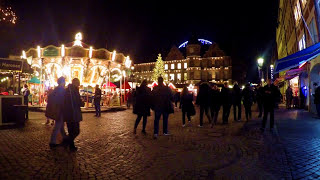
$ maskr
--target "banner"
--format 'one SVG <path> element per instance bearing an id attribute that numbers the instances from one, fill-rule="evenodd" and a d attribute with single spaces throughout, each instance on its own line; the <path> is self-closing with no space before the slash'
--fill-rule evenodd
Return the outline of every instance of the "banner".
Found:
<path id="1" fill-rule="evenodd" d="M 23 63 L 23 62 L 19 60 L 15 60 L 9 59 L 0 58 L 0 70 L 5 70 L 18 71 L 22 71 Z"/>

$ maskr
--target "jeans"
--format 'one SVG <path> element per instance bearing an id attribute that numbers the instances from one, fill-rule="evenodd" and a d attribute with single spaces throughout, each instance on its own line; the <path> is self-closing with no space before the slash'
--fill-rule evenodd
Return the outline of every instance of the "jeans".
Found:
<path id="1" fill-rule="evenodd" d="M 218 113 L 219 115 L 220 106 L 219 105 L 215 105 L 210 107 L 212 119 L 212 123 L 217 123 Z"/>
<path id="2" fill-rule="evenodd" d="M 185 115 L 187 115 L 188 120 L 190 123 L 191 119 L 190 112 L 182 111 L 182 122 L 184 126 L 185 122 Z"/>
<path id="3" fill-rule="evenodd" d="M 163 116 L 163 133 L 168 133 L 168 116 L 169 116 L 168 112 L 162 111 L 155 111 L 154 129 L 154 134 L 158 134 L 159 132 L 159 121 L 162 114 Z"/>
<path id="4" fill-rule="evenodd" d="M 57 133 L 58 134 L 60 132 L 63 138 L 64 139 L 68 138 L 67 137 L 64 127 L 64 122 L 62 118 L 60 120 L 56 121 L 55 120 L 55 124 L 51 135 L 50 142 L 52 144 L 56 144 Z"/>
<path id="5" fill-rule="evenodd" d="M 259 111 L 259 117 L 261 117 L 263 112 L 263 105 L 261 101 L 262 100 L 258 100 L 257 102 Z"/>
<path id="6" fill-rule="evenodd" d="M 223 118 L 223 123 L 228 123 L 228 117 L 229 119 L 231 105 L 227 104 L 224 104 L 223 107 L 223 113 L 222 120 Z"/>
<path id="7" fill-rule="evenodd" d="M 237 104 L 233 104 L 234 117 L 234 121 L 239 120 L 241 119 L 241 103 L 235 103 Z M 237 116 L 237 107 L 238 109 L 238 119 L 237 118 L 236 114 Z"/>
<path id="8" fill-rule="evenodd" d="M 203 113 L 205 112 L 206 115 L 208 119 L 209 123 L 211 123 L 211 119 L 209 111 L 209 106 L 201 105 L 200 106 L 200 126 L 204 125 L 203 124 Z"/>
<path id="9" fill-rule="evenodd" d="M 274 110 L 273 106 L 264 106 L 264 113 L 262 126 L 263 130 L 266 126 L 267 119 L 268 117 L 268 113 L 270 113 L 270 128 L 271 130 L 274 126 Z"/>
<path id="10" fill-rule="evenodd" d="M 69 135 L 68 139 L 70 146 L 74 146 L 74 139 L 79 135 L 80 131 L 79 122 L 67 122 L 67 126 Z"/>
<path id="11" fill-rule="evenodd" d="M 135 122 L 134 129 L 136 129 L 138 125 L 141 120 L 142 116 L 143 118 L 143 130 L 144 132 L 146 127 L 147 121 L 147 115 L 142 115 L 138 114 L 137 117 L 136 121 Z"/>
<path id="12" fill-rule="evenodd" d="M 316 104 L 316 108 L 318 116 L 319 118 L 320 116 L 320 104 Z"/>
<path id="13" fill-rule="evenodd" d="M 101 112 L 100 101 L 94 101 L 95 108 L 96 112 L 96 116 L 101 116 Z"/>
<path id="14" fill-rule="evenodd" d="M 251 118 L 251 113 L 252 115 L 251 108 L 252 104 L 244 104 L 246 119 L 246 120 L 250 120 L 248 119 Z"/>

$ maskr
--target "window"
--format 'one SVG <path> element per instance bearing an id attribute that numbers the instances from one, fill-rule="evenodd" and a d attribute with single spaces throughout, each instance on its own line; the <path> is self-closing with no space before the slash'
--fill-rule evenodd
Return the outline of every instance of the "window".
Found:
<path id="1" fill-rule="evenodd" d="M 312 41 L 313 39 L 313 44 L 317 43 L 318 42 L 318 38 L 317 31 L 315 23 L 315 19 L 313 18 L 311 21 L 310 25 L 309 23 L 309 28 L 311 36 Z"/>
<path id="2" fill-rule="evenodd" d="M 187 63 L 184 63 L 184 69 L 187 69 Z"/>
<path id="3" fill-rule="evenodd" d="M 177 66 L 178 69 L 181 69 L 181 63 L 178 63 Z"/>
<path id="4" fill-rule="evenodd" d="M 174 80 L 174 74 L 170 74 L 170 80 Z"/>
<path id="5" fill-rule="evenodd" d="M 181 81 L 181 73 L 178 73 L 177 76 L 177 80 L 180 81 Z"/>
<path id="6" fill-rule="evenodd" d="M 171 64 L 171 69 L 174 69 L 175 67 L 175 65 L 173 64 Z"/>
<path id="7" fill-rule="evenodd" d="M 184 73 L 184 81 L 187 81 L 188 80 L 187 75 L 187 73 Z"/>
<path id="8" fill-rule="evenodd" d="M 301 39 L 299 41 L 299 51 L 300 51 L 306 48 L 305 35 L 303 35 Z"/>
<path id="9" fill-rule="evenodd" d="M 165 64 L 165 70 L 168 70 L 168 64 Z"/>
<path id="10" fill-rule="evenodd" d="M 301 18 L 301 9 L 300 5 L 299 0 L 297 0 L 296 3 L 295 7 L 294 8 L 294 16 L 296 21 L 296 25 L 298 25 L 299 21 Z"/>

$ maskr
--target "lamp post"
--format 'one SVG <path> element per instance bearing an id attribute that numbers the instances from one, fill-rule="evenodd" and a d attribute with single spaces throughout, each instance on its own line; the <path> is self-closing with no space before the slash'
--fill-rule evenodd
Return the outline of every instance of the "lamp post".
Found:
<path id="1" fill-rule="evenodd" d="M 259 75 L 259 79 L 260 81 L 262 77 L 263 79 L 263 73 L 262 68 L 264 60 L 263 58 L 258 58 L 257 62 L 258 64 Z"/>

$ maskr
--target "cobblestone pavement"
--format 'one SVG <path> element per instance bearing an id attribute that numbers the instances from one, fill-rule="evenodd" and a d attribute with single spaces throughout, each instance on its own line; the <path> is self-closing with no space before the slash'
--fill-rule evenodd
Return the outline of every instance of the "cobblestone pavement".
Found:
<path id="1" fill-rule="evenodd" d="M 44 125 L 45 119 L 44 114 L 39 112 L 30 112 L 30 119 L 24 128 L 0 130 L 0 179 L 135 179 L 292 179 L 291 174 L 283 147 L 276 135 L 269 132 L 261 134 L 259 130 L 260 120 L 255 119 L 247 123 L 243 122 L 233 122 L 230 114 L 229 125 L 221 125 L 221 117 L 219 117 L 219 124 L 213 128 L 210 127 L 206 118 L 204 120 L 205 124 L 203 128 L 197 127 L 199 114 L 194 117 L 189 125 L 183 128 L 181 124 L 181 111 L 169 116 L 169 129 L 171 136 L 159 136 L 158 140 L 152 139 L 153 123 L 153 115 L 148 118 L 147 135 L 140 133 L 142 123 L 139 125 L 137 135 L 133 135 L 133 125 L 136 117 L 131 110 L 117 112 L 103 113 L 101 118 L 93 117 L 93 114 L 83 114 L 85 120 L 81 122 L 81 131 L 76 143 L 79 148 L 77 152 L 73 153 L 61 147 L 54 151 L 49 149 L 48 143 L 52 127 Z"/>
<path id="2" fill-rule="evenodd" d="M 284 145 L 288 160 L 292 173 L 293 179 L 320 179 L 320 119 L 312 117 L 316 116 L 302 110 L 281 110 L 278 114 L 278 118 L 277 124 L 282 144 Z"/>

